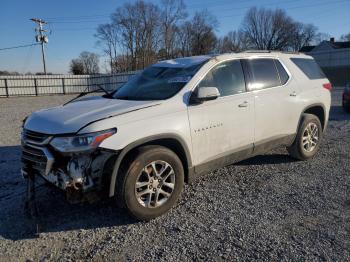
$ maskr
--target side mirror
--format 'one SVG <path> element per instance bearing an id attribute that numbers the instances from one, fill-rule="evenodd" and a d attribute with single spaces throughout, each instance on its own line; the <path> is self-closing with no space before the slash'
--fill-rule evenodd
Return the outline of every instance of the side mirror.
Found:
<path id="1" fill-rule="evenodd" d="M 213 100 L 217 99 L 220 95 L 218 88 L 214 87 L 198 87 L 191 97 L 191 102 L 196 103 L 201 103 L 205 101 Z"/>

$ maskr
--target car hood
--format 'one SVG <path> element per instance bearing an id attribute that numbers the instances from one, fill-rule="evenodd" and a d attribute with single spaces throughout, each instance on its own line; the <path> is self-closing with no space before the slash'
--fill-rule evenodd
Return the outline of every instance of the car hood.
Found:
<path id="1" fill-rule="evenodd" d="M 75 133 L 83 127 L 93 122 L 103 119 L 145 108 L 158 105 L 160 101 L 136 101 L 126 100 L 110 99 L 102 97 L 90 97 L 64 105 L 38 111 L 33 113 L 25 122 L 24 128 L 33 131 L 48 134 L 60 134 Z"/>

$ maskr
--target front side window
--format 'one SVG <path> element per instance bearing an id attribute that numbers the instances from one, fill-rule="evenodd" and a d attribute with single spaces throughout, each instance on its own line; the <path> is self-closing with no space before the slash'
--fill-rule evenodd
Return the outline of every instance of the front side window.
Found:
<path id="1" fill-rule="evenodd" d="M 218 88 L 221 96 L 227 96 L 241 93 L 245 92 L 245 82 L 244 75 L 241 64 L 240 60 L 235 60 L 233 61 L 223 62 L 211 69 L 198 85 L 200 87 L 214 87 Z"/>
<path id="2" fill-rule="evenodd" d="M 279 86 L 281 85 L 278 73 L 273 59 L 268 59 L 263 58 L 259 59 L 253 59 L 247 60 L 247 66 L 249 70 L 250 74 L 250 78 L 249 89 L 252 90 L 256 90 L 274 87 Z"/>
<path id="3" fill-rule="evenodd" d="M 114 98 L 125 100 L 162 100 L 170 98 L 179 92 L 191 79 L 205 62 L 187 67 L 172 67 L 152 66 L 147 68 L 137 75 L 132 78 L 113 94 Z"/>

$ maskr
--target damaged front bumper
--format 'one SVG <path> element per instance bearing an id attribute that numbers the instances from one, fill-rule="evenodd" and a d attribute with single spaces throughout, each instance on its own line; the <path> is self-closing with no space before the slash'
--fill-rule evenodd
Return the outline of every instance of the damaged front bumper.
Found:
<path id="1" fill-rule="evenodd" d="M 90 192 L 99 192 L 103 191 L 107 179 L 108 173 L 107 162 L 117 155 L 117 152 L 98 148 L 96 150 L 77 153 L 62 154 L 50 146 L 49 141 L 52 140 L 50 136 L 30 131 L 26 131 L 27 133 L 22 138 L 22 173 L 25 178 L 29 174 L 39 175 L 50 183 L 67 192 L 67 199 L 71 202 L 79 202 L 83 200 L 85 195 Z"/>

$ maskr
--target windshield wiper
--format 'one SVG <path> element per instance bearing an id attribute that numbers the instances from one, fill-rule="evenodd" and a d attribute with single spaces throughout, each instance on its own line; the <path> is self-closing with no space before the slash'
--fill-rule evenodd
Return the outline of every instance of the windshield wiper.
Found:
<path id="1" fill-rule="evenodd" d="M 130 100 L 131 97 L 129 96 L 117 96 L 116 99 L 123 100 Z"/>
<path id="2" fill-rule="evenodd" d="M 113 97 L 112 93 L 109 93 L 106 89 L 101 86 L 103 85 L 96 85 L 98 88 L 104 92 L 105 92 L 105 97 L 112 98 L 113 98 Z"/>
<path id="3" fill-rule="evenodd" d="M 62 105 L 64 106 L 72 102 L 81 97 L 85 96 L 85 95 L 97 92 L 100 90 L 104 92 L 105 93 L 104 97 L 111 98 L 113 98 L 113 95 L 110 93 L 100 85 L 94 85 L 99 88 L 91 91 L 89 91 L 87 92 L 88 87 L 86 87 L 84 91 L 79 94 L 79 95 L 74 98 L 70 100 L 64 104 Z"/>

